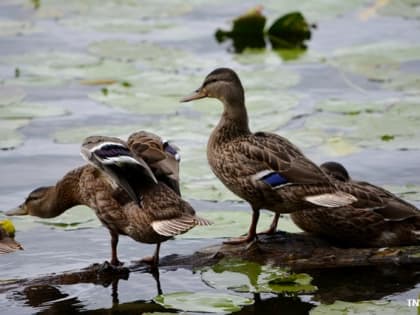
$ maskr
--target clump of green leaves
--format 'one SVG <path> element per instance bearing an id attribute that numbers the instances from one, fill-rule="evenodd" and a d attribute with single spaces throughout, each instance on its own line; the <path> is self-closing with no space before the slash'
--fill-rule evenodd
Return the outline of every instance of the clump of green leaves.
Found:
<path id="1" fill-rule="evenodd" d="M 306 50 L 305 41 L 311 39 L 311 26 L 300 12 L 292 12 L 278 18 L 267 31 L 264 30 L 266 21 L 266 17 L 262 13 L 262 6 L 257 6 L 244 14 L 233 20 L 232 30 L 227 31 L 219 29 L 215 32 L 216 41 L 223 42 L 227 39 L 232 39 L 234 51 L 238 53 L 242 52 L 246 48 L 266 48 L 266 42 L 265 38 L 267 37 L 273 49 L 279 49 Z"/>

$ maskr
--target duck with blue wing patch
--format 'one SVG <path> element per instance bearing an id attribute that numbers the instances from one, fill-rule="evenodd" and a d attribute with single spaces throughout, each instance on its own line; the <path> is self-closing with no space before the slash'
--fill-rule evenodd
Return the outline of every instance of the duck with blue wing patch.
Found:
<path id="1" fill-rule="evenodd" d="M 223 104 L 224 111 L 218 124 L 211 134 L 207 147 L 207 156 L 211 169 L 227 188 L 243 199 L 249 202 L 253 210 L 251 224 L 247 235 L 225 242 L 231 244 L 253 241 L 256 236 L 256 227 L 258 222 L 260 209 L 266 209 L 275 212 L 274 219 L 267 233 L 274 233 L 276 229 L 278 220 L 280 214 L 319 207 L 331 209 L 353 203 L 358 199 L 347 192 L 340 191 L 323 171 L 306 157 L 299 149 L 286 139 L 276 134 L 265 132 L 252 133 L 249 128 L 248 116 L 245 104 L 244 90 L 238 76 L 233 70 L 226 68 L 220 68 L 211 72 L 205 79 L 200 88 L 190 95 L 181 100 L 185 102 L 207 97 L 219 99 Z"/>

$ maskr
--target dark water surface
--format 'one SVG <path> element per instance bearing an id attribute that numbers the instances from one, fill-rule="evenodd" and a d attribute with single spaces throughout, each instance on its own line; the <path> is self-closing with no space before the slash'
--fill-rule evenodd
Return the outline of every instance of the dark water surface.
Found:
<path id="1" fill-rule="evenodd" d="M 172 139 L 182 148 L 181 178 L 183 194 L 203 216 L 220 213 L 244 222 L 225 229 L 226 234 L 201 232 L 166 242 L 162 247 L 161 257 L 172 254 L 190 254 L 200 248 L 221 242 L 223 236 L 238 235 L 244 232 L 249 218 L 248 206 L 237 201 L 211 174 L 205 158 L 205 142 L 222 109 L 214 100 L 192 105 L 179 104 L 178 100 L 198 87 L 205 75 L 217 66 L 228 66 L 237 69 L 247 90 L 251 123 L 254 128 L 275 131 L 297 143 L 313 161 L 338 160 L 347 166 L 352 175 L 387 187 L 420 206 L 420 13 L 420 3 L 413 1 L 263 1 L 270 24 L 278 16 L 293 10 L 300 10 L 311 22 L 317 24 L 307 52 L 298 59 L 285 62 L 269 48 L 262 52 L 249 52 L 239 55 L 228 53 L 230 43 L 218 44 L 212 35 L 217 28 L 229 28 L 229 21 L 255 5 L 257 1 L 87 1 L 41 0 L 39 10 L 32 6 L 37 1 L 5 0 L 0 3 L 0 184 L 0 211 L 19 205 L 33 188 L 54 183 L 69 170 L 84 163 L 78 154 L 80 140 L 94 133 L 124 136 L 137 129 L 147 129 Z M 0 314 L 141 314 L 145 312 L 171 312 L 151 300 L 160 292 L 218 292 L 201 281 L 200 273 L 187 269 L 161 268 L 159 282 L 146 271 L 132 272 L 127 279 L 112 278 L 66 285 L 9 285 L 17 280 L 84 268 L 110 258 L 109 235 L 88 209 L 75 209 L 51 221 L 34 218 L 13 218 L 17 231 L 16 237 L 26 250 L 0 257 Z M 310 310 L 319 315 L 314 307 L 339 301 L 354 302 L 370 300 L 389 303 L 388 313 L 417 314 L 416 308 L 407 308 L 407 299 L 418 299 L 420 291 L 417 268 L 390 266 L 385 268 L 358 268 L 310 272 L 318 289 L 314 294 L 290 296 L 240 294 L 255 301 L 234 314 L 307 314 Z M 152 254 L 154 247 L 122 238 L 119 245 L 120 259 L 127 262 Z M 16 109 L 27 104 L 40 104 L 52 110 L 44 112 L 39 108 L 23 115 Z M 115 79 L 115 84 L 85 83 L 102 79 Z M 344 307 L 338 307 L 330 314 L 348 314 Z M 384 134 L 395 138 L 388 142 L 380 140 Z M 120 82 L 129 82 L 133 86 L 124 90 Z M 372 308 L 369 314 L 382 313 L 381 308 Z M 103 96 L 102 88 L 108 89 L 108 96 Z M 8 102 L 6 95 L 18 98 Z M 161 46 L 149 48 L 150 43 Z"/>

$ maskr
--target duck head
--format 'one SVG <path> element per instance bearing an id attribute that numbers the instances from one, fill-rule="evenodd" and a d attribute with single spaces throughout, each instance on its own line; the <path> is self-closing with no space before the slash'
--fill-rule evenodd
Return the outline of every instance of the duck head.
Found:
<path id="1" fill-rule="evenodd" d="M 326 173 L 334 178 L 335 179 L 344 182 L 350 181 L 350 176 L 348 172 L 345 167 L 341 164 L 340 163 L 331 161 L 332 162 L 326 162 L 320 165 L 320 168 Z"/>
<path id="2" fill-rule="evenodd" d="M 169 141 L 165 140 L 153 133 L 145 131 L 141 131 L 135 133 L 130 136 L 127 142 L 131 150 L 132 150 L 139 156 L 144 159 L 158 179 L 163 181 L 178 194 L 180 195 L 179 178 L 179 169 L 180 159 L 179 148 Z"/>
<path id="3" fill-rule="evenodd" d="M 181 102 L 186 102 L 203 98 L 207 97 L 219 99 L 223 104 L 229 104 L 244 103 L 244 91 L 240 80 L 238 76 L 232 69 L 226 68 L 219 68 L 214 70 L 209 74 L 208 74 L 203 83 L 199 88 L 190 95 L 185 97 L 181 99 Z"/>
<path id="4" fill-rule="evenodd" d="M 54 194 L 53 193 L 53 187 L 39 187 L 31 192 L 22 204 L 16 208 L 10 210 L 6 212 L 6 215 L 12 216 L 13 215 L 30 215 L 39 217 L 44 218 L 50 218 L 55 217 L 62 213 L 63 211 L 53 205 Z"/>

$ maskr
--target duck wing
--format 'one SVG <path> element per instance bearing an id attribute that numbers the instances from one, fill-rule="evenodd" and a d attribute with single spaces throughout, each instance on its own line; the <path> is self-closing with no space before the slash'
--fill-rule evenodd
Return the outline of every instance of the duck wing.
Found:
<path id="1" fill-rule="evenodd" d="M 179 149 L 173 144 L 150 132 L 141 131 L 131 134 L 128 139 L 127 144 L 131 151 L 132 152 L 146 161 L 153 171 L 157 179 L 164 182 L 180 196 L 179 177 L 179 168 L 180 158 Z"/>
<path id="2" fill-rule="evenodd" d="M 238 167 L 249 167 L 248 173 L 253 174 L 252 176 L 255 181 L 261 181 L 268 185 L 273 189 L 278 189 L 285 185 L 305 186 L 308 194 L 303 199 L 313 204 L 325 207 L 337 207 L 347 205 L 357 201 L 355 197 L 348 193 L 338 190 L 328 176 L 315 164 L 305 157 L 303 153 L 287 139 L 275 134 L 264 132 L 257 132 L 238 144 L 234 147 L 239 150 L 241 154 L 235 154 L 239 164 Z"/>
<path id="3" fill-rule="evenodd" d="M 384 220 L 391 221 L 401 221 L 412 218 L 417 217 L 420 219 L 420 210 L 413 205 L 403 200 L 385 189 L 366 182 L 358 181 L 349 181 L 339 185 L 340 189 L 354 195 L 358 200 L 351 206 L 359 208 L 368 208 L 377 213 L 383 216 Z"/>
<path id="4" fill-rule="evenodd" d="M 144 208 L 147 209 L 143 212 L 148 215 L 153 230 L 157 233 L 164 236 L 175 236 L 186 232 L 197 225 L 210 225 L 211 221 L 196 215 L 195 211 L 189 203 L 184 200 L 165 184 L 161 182 L 156 186 L 144 197 Z"/>
<path id="5" fill-rule="evenodd" d="M 157 180 L 151 169 L 144 160 L 132 153 L 124 141 L 114 137 L 96 136 L 92 136 L 85 139 L 81 148 L 81 155 L 85 160 L 108 175 L 109 175 L 113 182 L 125 190 L 128 194 L 136 203 L 140 205 L 141 199 L 137 188 L 139 184 L 150 183 L 156 184 Z"/>

